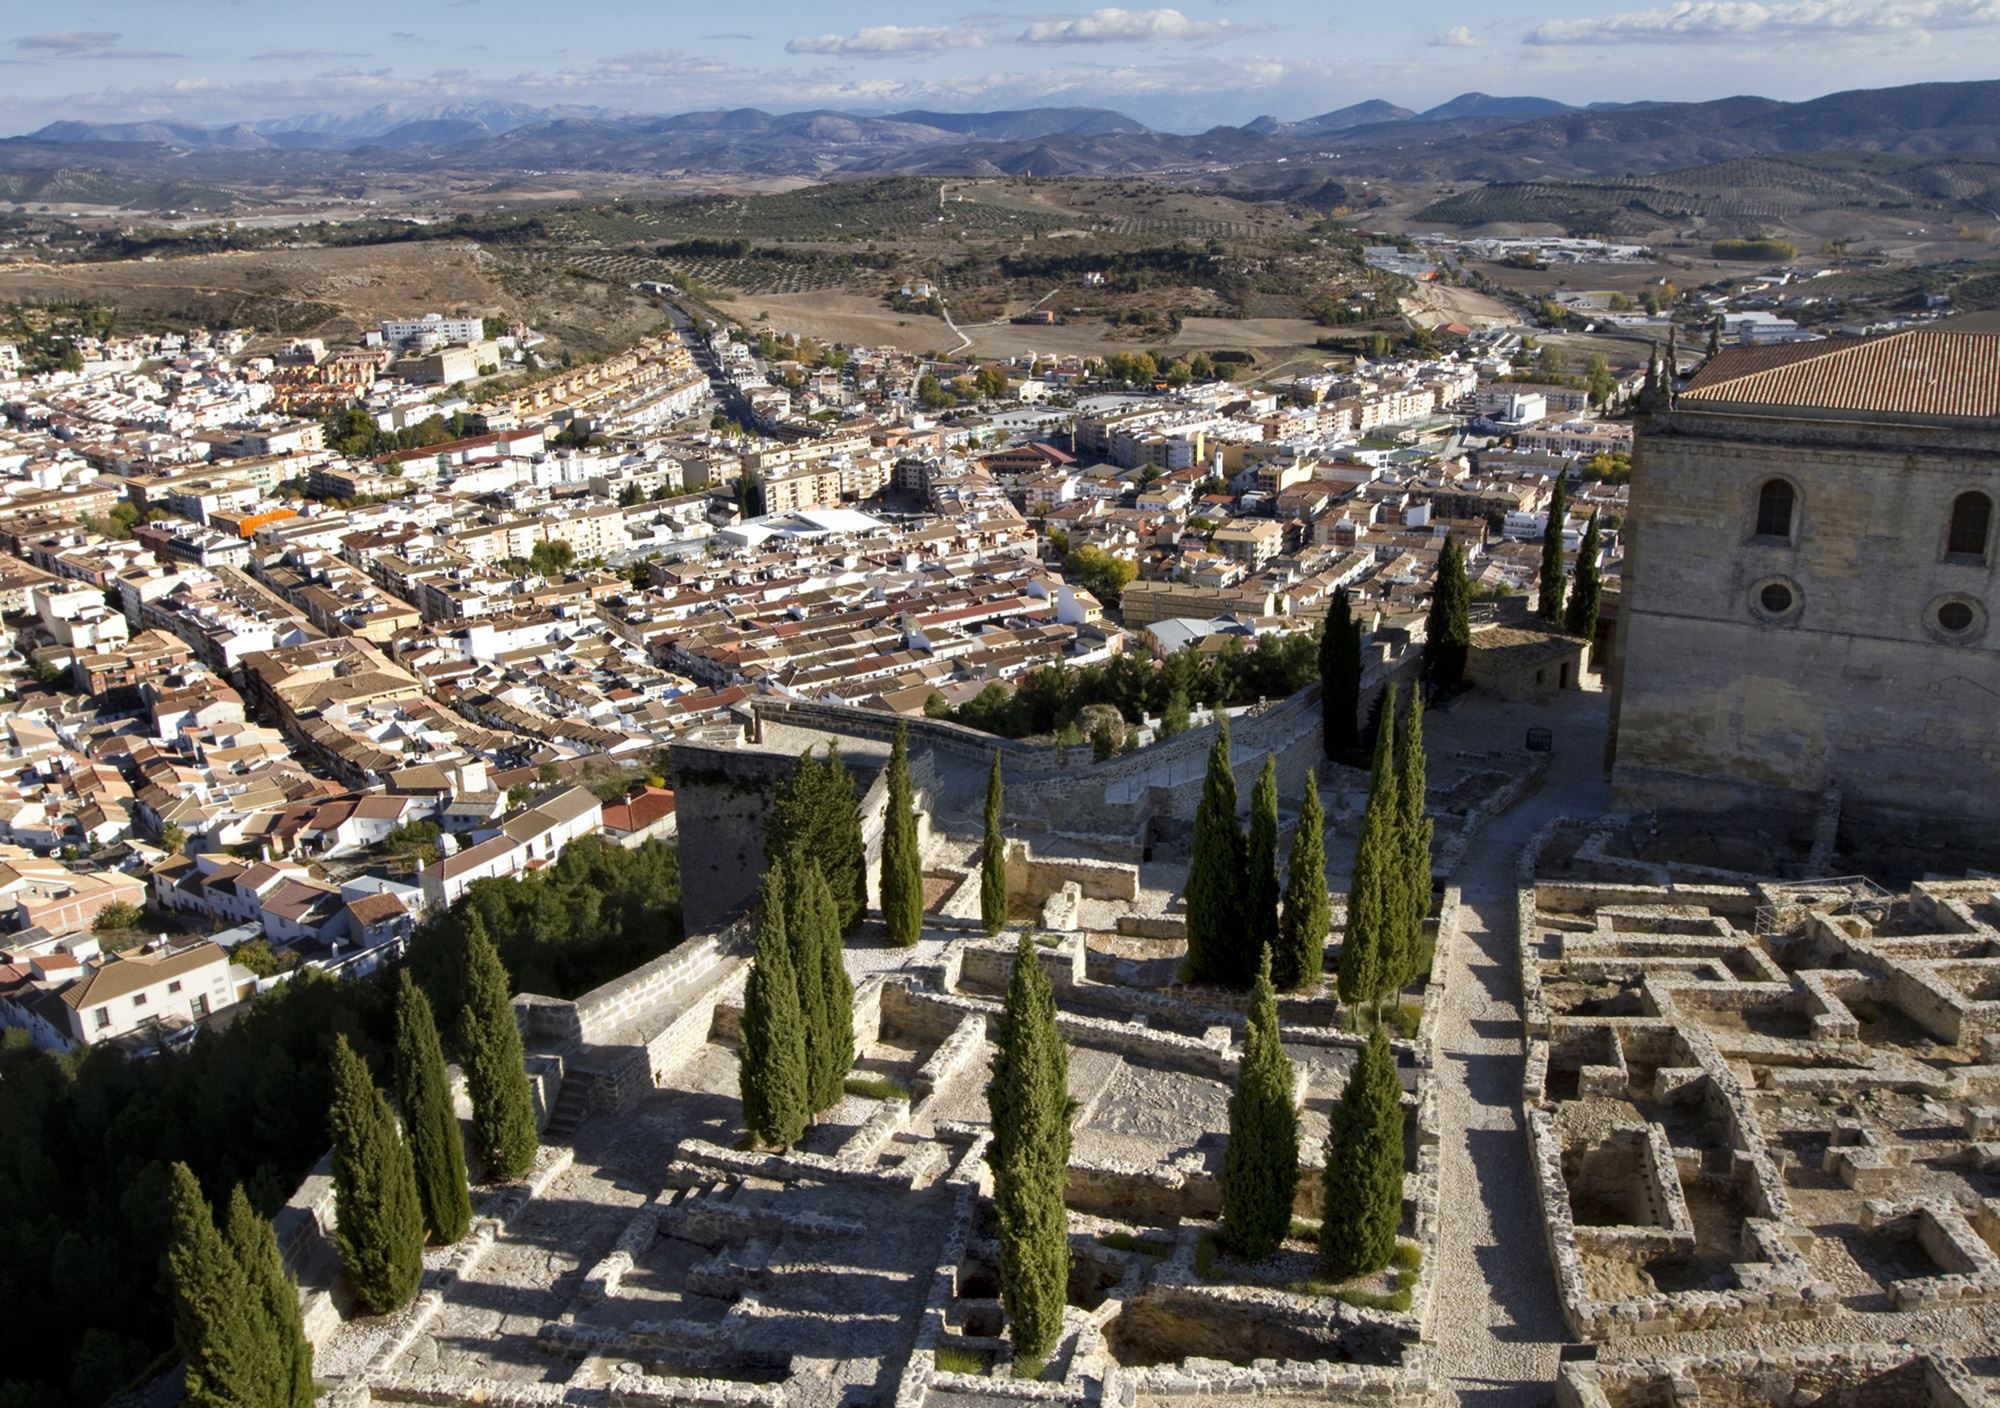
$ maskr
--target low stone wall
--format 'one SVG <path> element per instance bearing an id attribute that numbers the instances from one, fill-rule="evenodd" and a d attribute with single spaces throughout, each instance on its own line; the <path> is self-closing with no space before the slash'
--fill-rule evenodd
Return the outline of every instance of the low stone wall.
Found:
<path id="1" fill-rule="evenodd" d="M 1990 1400 L 1960 1360 L 1913 1351 L 1907 1344 L 1864 1344 L 1846 1348 L 1711 1355 L 1675 1355 L 1607 1363 L 1567 1363 L 1556 1386 L 1556 1408 L 1615 1408 L 1619 1405 L 1697 1402 L 1705 1408 L 1763 1408 L 1786 1403 L 1838 1404 L 1842 1408 L 1979 1408 Z"/>

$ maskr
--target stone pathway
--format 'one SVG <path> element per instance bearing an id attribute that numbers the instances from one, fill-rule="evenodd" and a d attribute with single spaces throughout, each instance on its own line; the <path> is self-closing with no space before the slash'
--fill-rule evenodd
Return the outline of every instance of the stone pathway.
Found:
<path id="1" fill-rule="evenodd" d="M 1445 1014 L 1440 1028 L 1441 1220 L 1434 1330 L 1442 1382 L 1464 1408 L 1538 1408 L 1552 1401 L 1564 1331 L 1543 1236 L 1543 1222 L 1529 1162 L 1520 1096 L 1523 1059 L 1515 906 L 1518 857 L 1539 828 L 1554 815 L 1607 809 L 1610 798 L 1601 774 L 1606 712 L 1602 693 L 1570 694 L 1557 708 L 1519 721 L 1549 724 L 1555 731 L 1557 753 L 1540 782 L 1476 836 L 1457 875 L 1462 897 L 1460 939 L 1451 958 Z M 1514 727 L 1513 710 L 1501 710 L 1492 728 Z"/>

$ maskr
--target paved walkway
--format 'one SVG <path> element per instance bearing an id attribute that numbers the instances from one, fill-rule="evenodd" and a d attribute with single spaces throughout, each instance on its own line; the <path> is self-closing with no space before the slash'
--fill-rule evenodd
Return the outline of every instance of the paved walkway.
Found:
<path id="1" fill-rule="evenodd" d="M 1551 1402 L 1564 1332 L 1543 1236 L 1543 1221 L 1529 1163 L 1520 1095 L 1523 1059 L 1515 904 L 1518 856 L 1537 830 L 1554 815 L 1606 809 L 1610 803 L 1601 768 L 1606 716 L 1603 694 L 1569 695 L 1552 717 L 1543 712 L 1536 721 L 1553 726 L 1558 750 L 1542 782 L 1476 836 L 1458 873 L 1462 900 L 1460 938 L 1451 957 L 1446 1010 L 1440 1030 L 1441 1216 L 1435 1333 L 1441 1378 L 1464 1408 L 1537 1408 Z M 1504 708 L 1492 726 L 1509 730 L 1517 723 Z"/>

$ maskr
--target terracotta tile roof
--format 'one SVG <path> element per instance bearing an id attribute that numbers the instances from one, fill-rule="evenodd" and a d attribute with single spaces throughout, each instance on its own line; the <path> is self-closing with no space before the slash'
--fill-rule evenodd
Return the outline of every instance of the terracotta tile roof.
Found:
<path id="1" fill-rule="evenodd" d="M 2000 334 L 1950 332 L 1920 329 L 1872 337 L 1721 351 L 1700 369 L 1680 395 L 1679 403 L 1692 409 L 1731 405 L 1956 419 L 2000 419 Z"/>
<path id="2" fill-rule="evenodd" d="M 59 996 L 66 1005 L 78 1010 L 124 996 L 157 982 L 191 973 L 214 963 L 227 962 L 223 950 L 213 943 L 201 942 L 185 948 L 156 955 L 130 955 L 108 962 L 63 990 Z"/>

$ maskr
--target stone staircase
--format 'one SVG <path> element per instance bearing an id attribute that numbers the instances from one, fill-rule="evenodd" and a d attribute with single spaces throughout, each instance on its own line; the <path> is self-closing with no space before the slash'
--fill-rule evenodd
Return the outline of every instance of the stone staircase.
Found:
<path id="1" fill-rule="evenodd" d="M 565 1075 L 554 1107 L 542 1135 L 544 1141 L 561 1142 L 570 1140 L 590 1110 L 598 1077 L 595 1073 L 570 1069 Z"/>

